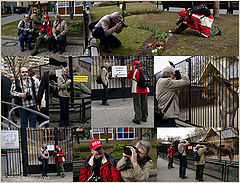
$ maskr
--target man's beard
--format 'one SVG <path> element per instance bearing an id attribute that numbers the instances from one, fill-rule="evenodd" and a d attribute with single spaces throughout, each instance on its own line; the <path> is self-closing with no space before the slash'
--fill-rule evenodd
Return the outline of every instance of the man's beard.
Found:
<path id="1" fill-rule="evenodd" d="M 98 159 L 102 157 L 103 156 L 103 152 L 101 152 L 97 153 L 94 157 L 96 158 L 94 159 Z"/>

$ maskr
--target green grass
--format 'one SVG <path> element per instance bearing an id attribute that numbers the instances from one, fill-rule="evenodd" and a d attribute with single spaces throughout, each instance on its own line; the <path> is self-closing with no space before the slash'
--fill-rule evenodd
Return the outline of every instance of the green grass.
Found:
<path id="1" fill-rule="evenodd" d="M 122 157 L 122 148 L 126 146 L 124 145 L 135 145 L 137 141 L 137 140 L 120 140 L 118 141 L 109 141 L 109 143 L 107 143 L 104 141 L 103 140 L 104 151 L 109 154 L 110 154 L 114 157 L 119 159 L 120 158 Z M 91 155 L 89 147 L 89 143 L 91 142 L 81 142 L 80 144 L 74 143 L 73 144 L 73 160 L 76 161 L 80 160 L 84 160 L 90 155 Z M 153 160 L 154 165 L 153 165 L 152 169 L 156 169 L 157 167 L 157 163 L 156 159 L 157 157 L 157 143 L 156 139 L 154 140 L 149 140 L 149 141 L 151 144 L 152 148 L 150 151 L 149 155 Z M 119 146 L 118 147 L 114 147 L 117 145 Z M 120 145 L 117 144 L 122 144 Z"/>

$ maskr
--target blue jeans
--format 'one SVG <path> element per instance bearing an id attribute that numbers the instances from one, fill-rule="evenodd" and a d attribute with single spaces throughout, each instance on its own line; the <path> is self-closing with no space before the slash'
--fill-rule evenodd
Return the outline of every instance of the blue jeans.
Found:
<path id="1" fill-rule="evenodd" d="M 187 161 L 187 160 L 186 156 L 182 156 L 180 159 L 179 175 L 180 178 L 184 178 L 186 175 Z"/>
<path id="2" fill-rule="evenodd" d="M 69 123 L 69 97 L 59 97 L 60 103 L 60 120 L 59 125 L 61 128 L 64 124 L 68 125 Z"/>
<path id="3" fill-rule="evenodd" d="M 104 87 L 103 92 L 102 99 L 102 103 L 104 106 L 107 102 L 108 98 L 108 86 L 103 85 L 103 89 Z"/>
<path id="4" fill-rule="evenodd" d="M 24 49 L 24 43 L 27 38 L 27 41 L 28 47 L 31 47 L 31 43 L 33 38 L 33 35 L 31 34 L 25 35 L 27 34 L 20 33 L 19 37 L 20 47 L 22 49 Z"/>
<path id="5" fill-rule="evenodd" d="M 49 39 L 49 41 L 51 45 L 51 47 L 55 50 L 63 51 L 63 44 L 66 38 L 65 39 L 65 35 L 61 35 L 58 39 L 59 40 L 55 40 L 55 37 L 52 35 Z M 57 44 L 56 46 L 57 42 L 59 45 L 59 49 L 57 49 Z"/>
<path id="6" fill-rule="evenodd" d="M 42 176 L 46 176 L 48 171 L 48 159 L 42 159 Z"/>
<path id="7" fill-rule="evenodd" d="M 103 44 L 105 48 L 111 47 L 115 48 L 120 47 L 122 43 L 121 42 L 118 38 L 113 35 L 105 36 L 104 31 L 102 27 L 103 26 L 99 26 L 95 28 L 92 34 L 94 38 L 100 39 L 101 43 L 102 44 Z"/>
<path id="8" fill-rule="evenodd" d="M 29 127 L 32 128 L 36 128 L 36 119 L 37 115 L 29 111 L 23 109 L 19 109 L 20 116 L 21 126 L 23 128 L 27 128 L 28 126 L 28 119 L 30 123 Z M 28 108 L 36 111 L 37 110 L 36 106 L 37 105 L 33 106 L 28 107 Z"/>

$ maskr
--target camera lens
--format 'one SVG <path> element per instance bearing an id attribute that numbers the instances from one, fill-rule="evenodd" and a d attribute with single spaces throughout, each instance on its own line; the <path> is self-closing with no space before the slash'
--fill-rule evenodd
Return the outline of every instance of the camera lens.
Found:
<path id="1" fill-rule="evenodd" d="M 131 156 L 132 154 L 131 149 L 129 147 L 125 147 L 123 150 L 124 154 Z"/>

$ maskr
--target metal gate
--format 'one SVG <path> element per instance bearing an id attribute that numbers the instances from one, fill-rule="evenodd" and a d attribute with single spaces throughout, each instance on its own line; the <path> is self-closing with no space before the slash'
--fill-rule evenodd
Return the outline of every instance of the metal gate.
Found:
<path id="1" fill-rule="evenodd" d="M 184 121 L 190 124 L 198 126 L 211 127 L 238 127 L 238 114 L 239 116 L 238 102 L 239 98 L 238 93 L 239 82 L 238 71 L 238 65 L 239 61 L 238 57 L 224 57 L 202 56 L 195 56 L 190 58 L 190 61 L 186 60 L 175 64 L 176 68 L 183 68 L 187 72 L 191 82 L 189 87 L 182 90 L 179 97 L 180 113 L 179 120 Z"/>

